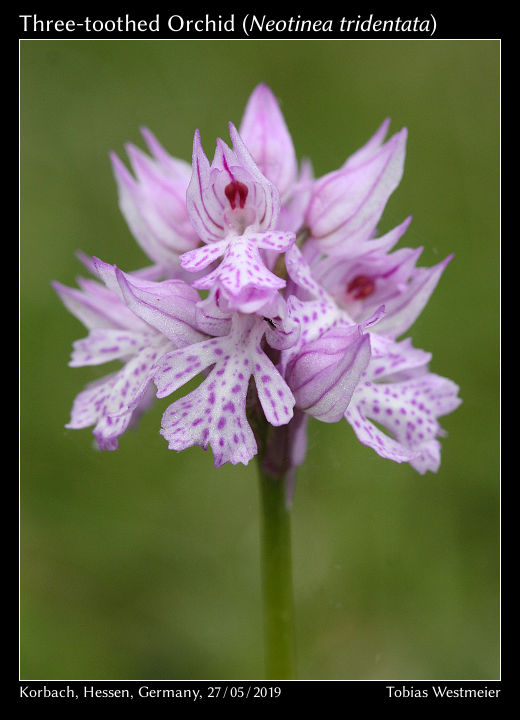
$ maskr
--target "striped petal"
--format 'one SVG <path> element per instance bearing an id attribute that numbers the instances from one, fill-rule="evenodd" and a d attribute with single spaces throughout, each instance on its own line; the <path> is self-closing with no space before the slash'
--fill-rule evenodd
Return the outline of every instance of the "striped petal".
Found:
<path id="1" fill-rule="evenodd" d="M 327 175 L 316 182 L 315 187 L 306 216 L 307 222 L 313 236 L 319 240 L 323 250 L 331 254 L 340 254 L 347 251 L 350 246 L 371 238 L 389 197 L 398 185 L 402 177 L 404 162 L 407 131 L 403 129 L 361 164 L 342 168 Z"/>
<path id="2" fill-rule="evenodd" d="M 343 325 L 328 330 L 318 340 L 305 344 L 300 352 L 288 365 L 286 375 L 287 381 L 293 392 L 298 408 L 324 422 L 336 422 L 342 417 L 367 366 L 371 356 L 370 339 L 369 334 L 360 334 L 357 327 L 352 328 Z"/>
<path id="3" fill-rule="evenodd" d="M 111 290 L 117 293 L 125 305 L 135 316 L 178 346 L 182 346 L 202 339 L 203 335 L 197 328 L 196 317 L 196 306 L 200 299 L 196 291 L 181 280 L 169 280 L 161 282 L 154 282 L 122 271 L 116 266 L 105 263 L 97 258 L 93 258 L 93 264 L 99 276 Z"/>
<path id="4" fill-rule="evenodd" d="M 163 267 L 177 269 L 179 254 L 197 246 L 199 240 L 191 224 L 186 206 L 186 192 L 190 178 L 189 165 L 185 164 L 187 170 L 180 172 L 181 162 L 177 161 L 178 174 L 173 173 L 170 168 L 150 158 L 133 145 L 129 144 L 127 150 L 136 178 L 131 174 L 115 153 L 111 153 L 112 166 L 117 185 L 120 209 L 132 233 L 146 254 Z"/>
<path id="5" fill-rule="evenodd" d="M 240 127 L 240 135 L 263 175 L 276 186 L 283 198 L 291 189 L 296 180 L 297 166 L 293 142 L 277 101 L 272 92 L 265 84 L 260 84 L 253 91 L 248 101 Z"/>

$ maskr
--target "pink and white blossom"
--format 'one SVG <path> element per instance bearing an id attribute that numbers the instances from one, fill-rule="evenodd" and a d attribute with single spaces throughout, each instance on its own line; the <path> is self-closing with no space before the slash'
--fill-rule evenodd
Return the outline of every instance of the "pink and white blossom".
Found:
<path id="1" fill-rule="evenodd" d="M 68 428 L 92 427 L 100 449 L 115 450 L 119 438 L 148 407 L 155 393 L 160 402 L 197 377 L 199 385 L 164 408 L 161 432 L 170 449 L 180 451 L 194 445 L 213 451 L 216 468 L 227 462 L 247 464 L 258 453 L 267 472 L 288 477 L 288 495 L 292 492 L 296 468 L 305 460 L 309 418 L 329 423 L 347 420 L 359 441 L 387 459 L 408 463 L 420 473 L 439 470 L 441 418 L 459 405 L 457 384 L 430 371 L 431 353 L 415 348 L 405 335 L 423 310 L 452 256 L 429 268 L 417 266 L 422 250 L 396 246 L 410 226 L 410 217 L 382 236 L 377 227 L 388 199 L 401 182 L 408 134 L 404 128 L 385 141 L 390 121 L 386 119 L 365 145 L 346 159 L 340 167 L 315 180 L 310 160 L 298 161 L 292 138 L 274 93 L 263 83 L 254 89 L 246 105 L 239 131 L 229 122 L 231 148 L 219 137 L 211 164 L 203 149 L 198 129 L 194 134 L 191 165 L 170 156 L 148 129 L 142 131 L 151 156 L 132 145 L 126 146 L 133 173 L 112 153 L 121 211 L 141 247 L 154 265 L 130 274 L 95 258 L 82 258 L 97 280 L 79 280 L 79 290 L 53 284 L 64 304 L 88 328 L 88 336 L 74 343 L 70 366 L 99 365 L 116 359 L 122 367 L 87 386 L 75 400 Z"/>
<path id="2" fill-rule="evenodd" d="M 198 273 L 222 258 L 222 262 L 208 274 L 194 281 L 193 286 L 199 289 L 208 289 L 216 285 L 220 287 L 232 310 L 253 313 L 272 300 L 279 290 L 285 286 L 285 280 L 277 276 L 266 267 L 261 251 L 283 253 L 295 242 L 294 232 L 275 230 L 280 208 L 280 199 L 278 189 L 261 173 L 234 126 L 230 122 L 230 134 L 233 144 L 232 150 L 219 138 L 211 166 L 202 148 L 198 130 L 195 134 L 193 149 L 193 173 L 187 193 L 187 208 L 193 226 L 206 245 L 186 253 L 181 258 L 182 268 Z"/>

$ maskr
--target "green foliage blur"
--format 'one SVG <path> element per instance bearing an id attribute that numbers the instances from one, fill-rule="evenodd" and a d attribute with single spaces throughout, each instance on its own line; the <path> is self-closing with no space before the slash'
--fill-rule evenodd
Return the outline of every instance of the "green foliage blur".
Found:
<path id="1" fill-rule="evenodd" d="M 74 397 L 90 381 L 105 374 L 105 368 L 68 368 L 71 342 L 87 334 L 83 326 L 65 310 L 49 285 L 54 279 L 70 286 L 86 272 L 75 256 L 77 249 L 130 271 L 149 264 L 120 215 L 108 154 L 113 149 L 124 159 L 126 141 L 145 147 L 138 128 L 148 126 L 173 155 L 190 161 L 193 132 L 198 126 L 206 153 L 212 158 L 216 136 L 229 140 L 227 122 L 239 124 L 247 98 L 258 82 L 266 82 L 278 97 L 300 158 L 310 157 L 317 177 L 338 167 L 390 116 L 393 133 L 406 124 L 409 138 L 404 178 L 389 202 L 379 229 L 384 233 L 412 213 L 415 218 L 398 247 L 425 246 L 420 264 L 430 266 L 454 251 L 455 257 L 411 333 L 415 346 L 433 352 L 432 370 L 459 383 L 462 407 L 441 421 L 445 430 L 440 473 L 421 476 L 408 466 L 391 463 L 359 444 L 347 423 L 311 423 L 307 461 L 299 472 L 293 511 L 293 550 L 299 679 L 491 679 L 499 677 L 499 41 L 253 41 L 167 40 L 21 41 L 21 679 L 244 679 L 264 676 L 259 563 L 258 489 L 255 464 L 214 470 L 211 453 L 196 447 L 179 454 L 168 450 L 158 428 L 169 399 L 158 401 L 136 431 L 125 434 L 116 453 L 96 451 L 90 430 L 65 430 Z"/>

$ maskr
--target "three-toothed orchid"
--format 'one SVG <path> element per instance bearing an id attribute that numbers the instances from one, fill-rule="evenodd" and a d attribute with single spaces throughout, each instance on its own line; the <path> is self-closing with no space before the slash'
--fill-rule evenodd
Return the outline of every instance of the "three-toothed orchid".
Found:
<path id="1" fill-rule="evenodd" d="M 376 229 L 388 199 L 399 183 L 403 172 L 407 132 L 405 128 L 385 141 L 390 120 L 386 119 L 373 136 L 339 168 L 315 180 L 308 160 L 298 165 L 292 139 L 274 94 L 262 83 L 251 94 L 238 130 L 229 122 L 232 148 L 219 138 L 211 164 L 202 149 L 199 131 L 195 131 L 191 164 L 172 158 L 148 130 L 142 131 L 152 157 L 130 144 L 127 148 L 135 178 L 112 153 L 121 209 L 134 236 L 155 265 L 131 274 L 96 259 L 84 261 L 101 282 L 81 279 L 79 291 L 54 284 L 64 304 L 91 330 L 87 338 L 75 342 L 71 366 L 94 365 L 118 358 L 122 369 L 88 386 L 76 399 L 68 428 L 92 427 L 101 449 L 116 449 L 118 438 L 150 402 L 153 384 L 162 400 L 201 374 L 199 386 L 165 408 L 161 431 L 171 449 L 180 450 L 195 445 L 212 449 L 217 467 L 226 462 L 245 463 L 261 451 L 265 471 L 294 479 L 294 470 L 305 458 L 308 417 L 331 423 L 346 418 L 359 440 L 385 458 L 409 463 L 419 472 L 438 470 L 440 454 L 438 418 L 458 407 L 457 385 L 429 371 L 430 354 L 413 347 L 410 339 L 401 339 L 424 308 L 451 256 L 430 268 L 416 267 L 422 249 L 394 248 L 409 226 L 411 217 L 380 237 Z"/>

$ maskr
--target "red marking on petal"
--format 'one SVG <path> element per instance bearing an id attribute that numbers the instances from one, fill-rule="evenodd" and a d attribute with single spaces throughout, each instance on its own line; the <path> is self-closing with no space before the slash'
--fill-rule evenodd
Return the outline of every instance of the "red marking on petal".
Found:
<path id="1" fill-rule="evenodd" d="M 368 297 L 375 291 L 375 282 L 373 278 L 365 275 L 358 275 L 347 285 L 347 293 L 357 300 Z"/>
<path id="2" fill-rule="evenodd" d="M 248 187 L 244 183 L 234 180 L 225 187 L 224 191 L 233 211 L 237 206 L 244 208 L 246 199 L 248 194 Z"/>

